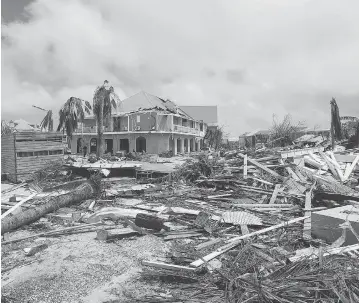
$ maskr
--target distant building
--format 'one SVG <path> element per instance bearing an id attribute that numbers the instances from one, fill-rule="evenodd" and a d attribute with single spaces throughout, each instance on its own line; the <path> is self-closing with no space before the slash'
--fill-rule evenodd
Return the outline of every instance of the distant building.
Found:
<path id="1" fill-rule="evenodd" d="M 114 154 L 118 151 L 131 152 L 146 152 L 152 154 L 156 154 L 171 150 L 174 154 L 194 151 L 198 151 L 203 145 L 203 139 L 207 129 L 207 123 L 194 118 L 188 114 L 180 107 L 170 100 L 166 100 L 142 91 L 122 101 L 118 104 L 117 109 L 113 109 L 111 119 L 104 122 L 104 134 L 105 152 Z M 88 146 L 88 152 L 92 153 L 96 153 L 98 144 L 97 139 L 97 129 L 95 117 L 92 114 L 85 117 L 85 121 L 81 124 L 73 136 L 71 144 L 72 153 L 81 153 L 82 146 Z"/>

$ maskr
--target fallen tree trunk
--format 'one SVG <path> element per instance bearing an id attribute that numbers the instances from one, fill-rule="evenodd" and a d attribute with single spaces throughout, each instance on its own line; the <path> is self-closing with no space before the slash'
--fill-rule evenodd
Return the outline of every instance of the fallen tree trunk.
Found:
<path id="1" fill-rule="evenodd" d="M 5 233 L 36 221 L 45 215 L 49 213 L 53 212 L 62 207 L 64 207 L 72 203 L 75 203 L 91 198 L 94 193 L 95 193 L 95 189 L 91 183 L 86 182 L 76 188 L 72 191 L 63 195 L 55 196 L 50 197 L 43 205 L 38 206 L 35 208 L 26 210 L 15 215 L 8 216 L 1 220 L 1 236 Z"/>

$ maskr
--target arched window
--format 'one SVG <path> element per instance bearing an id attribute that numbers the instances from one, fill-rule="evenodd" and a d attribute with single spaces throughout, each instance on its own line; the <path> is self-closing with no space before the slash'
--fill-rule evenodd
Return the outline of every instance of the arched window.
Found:
<path id="1" fill-rule="evenodd" d="M 97 151 L 97 140 L 96 138 L 92 138 L 90 142 L 90 153 L 96 153 Z"/>
<path id="2" fill-rule="evenodd" d="M 146 139 L 143 137 L 138 137 L 136 140 L 136 152 L 146 152 Z"/>

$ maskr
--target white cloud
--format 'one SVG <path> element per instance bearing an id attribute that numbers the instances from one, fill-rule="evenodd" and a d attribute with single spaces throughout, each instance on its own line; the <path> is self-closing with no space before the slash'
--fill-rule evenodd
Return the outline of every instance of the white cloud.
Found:
<path id="1" fill-rule="evenodd" d="M 142 90 L 175 100 L 180 104 L 218 104 L 221 121 L 234 136 L 249 130 L 268 126 L 274 113 L 281 117 L 290 111 L 294 119 L 306 120 L 309 125 L 329 123 L 329 99 L 335 95 L 342 114 L 359 115 L 359 107 L 354 105 L 359 98 L 359 89 L 357 84 L 359 77 L 359 3 L 355 0 L 339 1 L 332 0 L 290 1 L 277 0 L 265 1 L 215 1 L 211 0 L 183 1 L 138 0 L 132 1 L 102 0 L 41 0 L 33 3 L 28 9 L 31 15 L 28 23 L 11 23 L 3 27 L 3 35 L 8 38 L 2 46 L 2 118 L 23 118 L 35 122 L 40 120 L 43 113 L 31 108 L 32 104 L 56 110 L 72 95 L 91 100 L 94 89 L 106 79 L 111 81 L 122 98 Z"/>

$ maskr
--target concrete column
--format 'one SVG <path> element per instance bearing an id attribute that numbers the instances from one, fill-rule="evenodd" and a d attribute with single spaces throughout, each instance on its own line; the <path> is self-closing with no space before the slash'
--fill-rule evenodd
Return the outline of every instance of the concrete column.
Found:
<path id="1" fill-rule="evenodd" d="M 190 142 L 191 142 L 191 151 L 195 151 L 195 138 L 192 138 Z"/>
<path id="2" fill-rule="evenodd" d="M 183 153 L 184 153 L 184 139 L 180 139 L 180 152 Z"/>
<path id="3" fill-rule="evenodd" d="M 173 140 L 174 144 L 173 145 L 173 150 L 174 148 L 173 153 L 175 155 L 177 155 L 177 138 L 174 137 Z"/>
<path id="4" fill-rule="evenodd" d="M 199 143 L 200 145 L 199 141 L 197 142 L 195 142 L 195 147 L 196 151 L 197 151 L 201 150 L 199 148 Z"/>
<path id="5" fill-rule="evenodd" d="M 190 144 L 191 142 L 189 141 L 191 140 L 187 138 L 187 152 L 190 153 Z"/>

